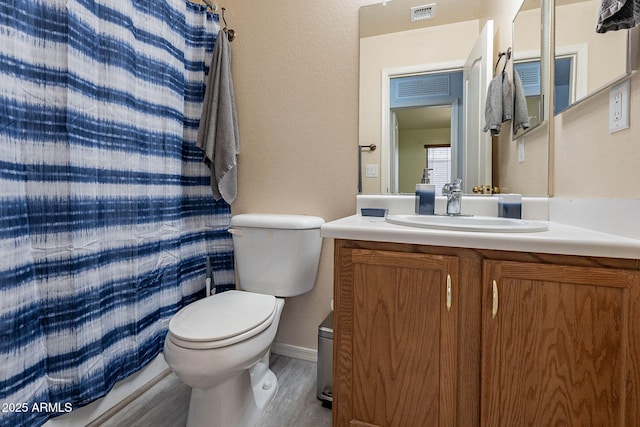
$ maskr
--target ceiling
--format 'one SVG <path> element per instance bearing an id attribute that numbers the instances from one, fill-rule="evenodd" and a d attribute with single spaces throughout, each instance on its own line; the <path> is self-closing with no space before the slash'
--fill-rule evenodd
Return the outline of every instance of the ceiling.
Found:
<path id="1" fill-rule="evenodd" d="M 428 107 L 409 108 L 394 110 L 397 118 L 399 130 L 414 130 L 435 129 L 450 128 L 451 118 L 451 106 L 432 106 Z"/>
<path id="2" fill-rule="evenodd" d="M 430 0 L 388 0 L 385 7 L 381 2 L 360 7 L 360 37 L 366 37 L 394 32 L 410 30 L 424 27 L 441 25 L 478 19 L 482 14 L 482 7 L 485 0 L 442 0 L 438 1 Z M 435 3 L 434 14 L 432 19 L 412 23 L 410 20 L 411 8 L 417 6 L 431 5 Z"/>
<path id="3" fill-rule="evenodd" d="M 478 19 L 482 16 L 488 0 L 388 0 L 386 6 L 379 1 L 373 4 L 365 5 L 360 8 L 360 37 L 366 37 L 394 32 L 411 30 L 418 28 L 441 25 Z M 410 8 L 417 6 L 431 5 L 435 4 L 435 11 L 433 19 L 417 22 L 410 22 Z M 586 0 L 556 0 L 556 5 L 560 5 L 580 2 Z M 532 1 L 530 7 L 525 2 L 525 8 L 534 7 L 539 7 L 539 1 Z M 522 3 L 524 0 L 513 0 Z"/>

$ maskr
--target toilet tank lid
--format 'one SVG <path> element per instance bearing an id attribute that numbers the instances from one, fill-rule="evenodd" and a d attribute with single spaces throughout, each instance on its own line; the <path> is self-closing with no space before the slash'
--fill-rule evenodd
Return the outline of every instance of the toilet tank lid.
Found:
<path id="1" fill-rule="evenodd" d="M 239 214 L 232 216 L 230 223 L 231 227 L 244 227 L 280 229 L 313 229 L 320 228 L 325 221 L 321 217 L 305 215 L 279 214 Z"/>

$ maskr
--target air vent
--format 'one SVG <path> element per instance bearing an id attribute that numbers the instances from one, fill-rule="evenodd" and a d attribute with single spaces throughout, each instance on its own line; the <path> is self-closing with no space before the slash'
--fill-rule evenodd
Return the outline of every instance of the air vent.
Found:
<path id="1" fill-rule="evenodd" d="M 411 22 L 413 22 L 431 19 L 434 17 L 436 3 L 431 4 L 413 7 L 411 9 Z"/>
<path id="2" fill-rule="evenodd" d="M 523 85 L 529 85 L 540 86 L 540 68 L 539 63 L 535 63 L 528 67 L 518 67 L 517 70 L 520 78 Z"/>
<path id="3" fill-rule="evenodd" d="M 426 96 L 447 96 L 451 93 L 450 83 L 450 79 L 448 75 L 422 75 L 398 79 L 397 94 L 398 99 Z"/>

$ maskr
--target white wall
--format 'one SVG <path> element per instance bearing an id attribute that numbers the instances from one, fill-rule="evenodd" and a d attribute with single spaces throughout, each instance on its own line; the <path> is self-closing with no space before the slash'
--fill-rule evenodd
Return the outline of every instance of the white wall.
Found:
<path id="1" fill-rule="evenodd" d="M 226 19 L 238 33 L 238 38 L 232 44 L 233 74 L 237 100 L 241 149 L 239 158 L 238 197 L 231 207 L 234 214 L 249 212 L 288 213 L 318 215 L 329 221 L 355 212 L 355 198 L 357 189 L 358 93 L 359 7 L 372 1 L 336 0 L 312 1 L 284 0 L 273 2 L 247 0 L 229 5 Z M 317 327 L 328 313 L 333 291 L 333 241 L 326 241 L 323 246 L 320 268 L 316 288 L 309 293 L 286 301 L 276 341 L 291 346 L 313 349 L 317 348 Z"/>

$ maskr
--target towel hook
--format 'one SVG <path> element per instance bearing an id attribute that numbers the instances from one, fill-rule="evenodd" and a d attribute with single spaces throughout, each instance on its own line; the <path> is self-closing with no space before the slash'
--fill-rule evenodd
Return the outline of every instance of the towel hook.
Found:
<path id="1" fill-rule="evenodd" d="M 226 10 L 223 6 L 222 9 L 222 18 L 225 26 L 224 26 L 223 30 L 227 35 L 229 42 L 231 42 L 236 38 L 237 34 L 234 29 L 228 29 L 227 27 L 228 25 L 226 21 L 225 14 L 225 10 Z"/>
<path id="2" fill-rule="evenodd" d="M 512 52 L 511 47 L 508 47 L 507 51 L 505 52 L 499 52 L 498 56 L 498 60 L 496 62 L 494 69 L 494 75 L 496 74 L 499 63 L 503 56 L 506 57 L 505 60 L 503 67 L 502 72 L 505 72 L 507 64 L 511 57 Z"/>
<path id="3" fill-rule="evenodd" d="M 216 5 L 209 0 L 203 0 L 206 5 L 213 11 L 215 11 L 217 9 Z"/>

